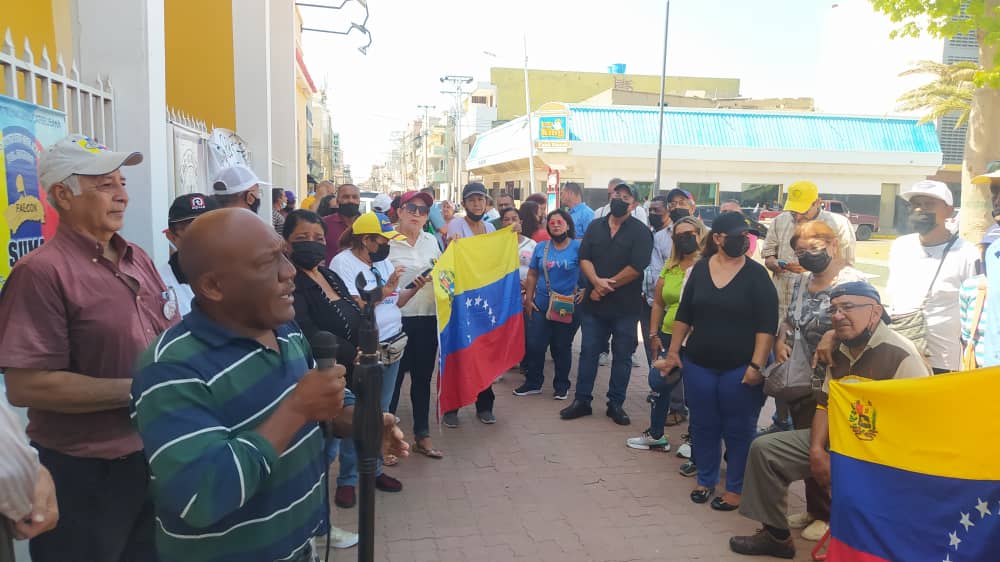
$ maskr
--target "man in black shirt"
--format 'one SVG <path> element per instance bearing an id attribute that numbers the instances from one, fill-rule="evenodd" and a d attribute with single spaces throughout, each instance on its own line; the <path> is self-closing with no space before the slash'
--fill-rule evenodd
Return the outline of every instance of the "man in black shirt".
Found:
<path id="1" fill-rule="evenodd" d="M 592 414 L 591 404 L 600 351 L 607 347 L 610 339 L 613 359 L 608 394 L 607 415 L 620 425 L 630 425 L 630 420 L 622 405 L 624 401 L 631 371 L 631 355 L 636 345 L 636 325 L 643 308 L 642 275 L 650 260 L 652 249 L 652 235 L 648 227 L 630 214 L 638 206 L 638 195 L 633 187 L 623 183 L 615 188 L 611 198 L 609 215 L 592 221 L 580 246 L 579 259 L 587 291 L 582 304 L 582 344 L 574 402 L 559 413 L 563 419 L 573 419 Z"/>

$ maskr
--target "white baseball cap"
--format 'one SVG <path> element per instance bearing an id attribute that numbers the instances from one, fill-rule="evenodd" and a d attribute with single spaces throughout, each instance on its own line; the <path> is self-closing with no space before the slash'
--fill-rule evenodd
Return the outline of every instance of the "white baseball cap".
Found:
<path id="1" fill-rule="evenodd" d="M 255 185 L 271 185 L 268 183 L 262 182 L 250 168 L 241 164 L 237 164 L 221 169 L 212 181 L 212 194 L 217 195 L 228 195 L 241 193 L 246 191 Z"/>
<path id="2" fill-rule="evenodd" d="M 901 194 L 902 198 L 909 202 L 912 197 L 917 196 L 926 196 L 935 198 L 941 200 L 949 206 L 953 206 L 953 197 L 951 191 L 946 184 L 938 181 L 930 180 L 923 180 L 914 184 L 905 192 Z"/>
<path id="3" fill-rule="evenodd" d="M 375 197 L 372 203 L 372 210 L 382 213 L 386 213 L 391 209 L 392 200 L 387 194 L 381 193 Z"/>
<path id="4" fill-rule="evenodd" d="M 72 134 L 45 149 L 39 159 L 39 177 L 45 189 L 73 175 L 98 176 L 109 174 L 122 167 L 139 164 L 144 158 L 140 152 L 115 152 L 90 138 L 79 134 Z"/>

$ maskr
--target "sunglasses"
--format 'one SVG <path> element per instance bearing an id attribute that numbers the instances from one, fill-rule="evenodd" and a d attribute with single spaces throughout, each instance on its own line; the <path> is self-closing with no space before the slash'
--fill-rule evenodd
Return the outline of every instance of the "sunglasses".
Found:
<path id="1" fill-rule="evenodd" d="M 412 203 L 408 203 L 403 206 L 403 209 L 412 214 L 415 214 L 420 216 L 424 216 L 428 215 L 429 211 L 429 207 L 423 205 L 419 205 Z"/>

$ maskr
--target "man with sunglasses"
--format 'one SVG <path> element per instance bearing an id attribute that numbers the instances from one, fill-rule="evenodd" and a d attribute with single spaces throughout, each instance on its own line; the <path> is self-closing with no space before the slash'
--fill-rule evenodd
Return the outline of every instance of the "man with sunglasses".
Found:
<path id="1" fill-rule="evenodd" d="M 927 377 L 932 372 L 912 343 L 888 327 L 890 319 L 882 305 L 878 291 L 867 282 L 856 281 L 840 284 L 831 291 L 829 310 L 837 343 L 821 389 L 815 394 L 818 404 L 811 428 L 764 435 L 753 440 L 747 463 L 740 513 L 764 525 L 755 535 L 731 537 L 730 548 L 737 553 L 751 555 L 767 555 L 790 559 L 795 558 L 795 550 L 786 519 L 788 485 L 811 476 L 829 492 L 830 486 L 830 464 L 827 404 L 830 381 L 847 378 L 856 381 Z"/>

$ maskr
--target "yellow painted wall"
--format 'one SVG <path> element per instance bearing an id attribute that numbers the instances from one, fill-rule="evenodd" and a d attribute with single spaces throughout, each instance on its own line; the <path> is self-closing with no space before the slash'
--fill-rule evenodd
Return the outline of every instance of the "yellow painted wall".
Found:
<path id="1" fill-rule="evenodd" d="M 40 63 L 43 47 L 47 49 L 52 66 L 56 66 L 58 54 L 62 54 L 67 70 L 71 67 L 73 58 L 73 47 L 71 12 L 71 0 L 0 0 L 0 42 L 9 28 L 18 56 L 22 56 L 26 37 L 30 42 L 36 63 Z M 0 94 L 8 94 L 3 87 L 4 72 L 0 69 Z M 23 93 L 23 79 L 19 88 Z"/>
<path id="2" fill-rule="evenodd" d="M 634 91 L 659 92 L 660 77 L 656 75 L 613 75 L 608 73 L 534 70 L 528 69 L 532 112 L 545 103 L 556 101 L 576 103 L 596 95 L 615 86 L 615 78 L 629 80 Z M 523 69 L 493 67 L 491 71 L 491 80 L 497 87 L 498 120 L 505 121 L 524 114 L 524 84 Z M 719 97 L 733 97 L 739 94 L 740 79 L 700 77 L 666 77 L 666 92 L 679 92 L 693 90 L 705 90 L 708 96 Z"/>
<path id="3" fill-rule="evenodd" d="M 166 66 L 166 100 L 170 108 L 185 112 L 205 122 L 210 127 L 222 127 L 235 130 L 235 102 L 232 0 L 169 0 L 164 3 Z"/>

